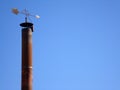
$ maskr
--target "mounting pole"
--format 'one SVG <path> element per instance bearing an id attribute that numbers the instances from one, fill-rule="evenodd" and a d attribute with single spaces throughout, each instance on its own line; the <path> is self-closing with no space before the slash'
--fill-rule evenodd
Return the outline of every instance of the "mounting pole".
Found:
<path id="1" fill-rule="evenodd" d="M 22 28 L 22 72 L 21 77 L 22 75 L 21 86 L 21 90 L 32 90 L 32 39 L 33 25 L 32 23 L 24 22 L 25 23 L 21 23 L 20 25 Z"/>
<path id="2" fill-rule="evenodd" d="M 25 17 L 25 21 L 27 24 L 27 17 Z"/>

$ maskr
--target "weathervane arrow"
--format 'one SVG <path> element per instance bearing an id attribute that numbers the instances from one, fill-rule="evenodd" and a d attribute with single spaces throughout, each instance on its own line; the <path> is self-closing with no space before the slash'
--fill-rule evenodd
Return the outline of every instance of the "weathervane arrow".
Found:
<path id="1" fill-rule="evenodd" d="M 17 8 L 13 8 L 12 10 L 12 14 L 13 13 L 16 15 L 20 14 L 24 14 L 25 16 L 25 22 L 27 22 L 27 18 L 30 16 L 34 17 L 38 19 L 41 17 L 38 15 L 33 15 L 28 12 L 29 11 L 25 9 L 21 11 L 20 12 Z"/>

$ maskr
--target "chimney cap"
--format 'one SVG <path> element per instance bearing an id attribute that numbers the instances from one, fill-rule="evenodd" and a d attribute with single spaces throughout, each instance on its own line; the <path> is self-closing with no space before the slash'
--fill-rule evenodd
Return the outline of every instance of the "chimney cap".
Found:
<path id="1" fill-rule="evenodd" d="M 21 23 L 20 26 L 23 27 L 33 27 L 33 24 L 29 22 L 23 22 L 25 23 Z"/>

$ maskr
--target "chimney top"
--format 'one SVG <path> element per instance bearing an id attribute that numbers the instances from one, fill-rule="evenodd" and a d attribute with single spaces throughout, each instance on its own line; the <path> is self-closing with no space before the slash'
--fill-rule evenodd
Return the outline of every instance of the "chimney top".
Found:
<path id="1" fill-rule="evenodd" d="M 33 33 L 33 23 L 27 22 L 23 22 L 25 23 L 21 23 L 20 26 L 24 28 L 31 28 Z"/>
<path id="2" fill-rule="evenodd" d="M 20 26 L 23 27 L 32 27 L 33 25 L 34 24 L 27 22 L 23 22 L 25 23 L 21 23 Z"/>

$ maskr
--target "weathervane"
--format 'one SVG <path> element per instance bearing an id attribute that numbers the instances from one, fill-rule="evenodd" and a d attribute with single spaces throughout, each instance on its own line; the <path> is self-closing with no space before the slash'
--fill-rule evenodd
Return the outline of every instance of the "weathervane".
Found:
<path id="1" fill-rule="evenodd" d="M 25 22 L 27 22 L 27 18 L 30 16 L 34 17 L 38 19 L 41 17 L 38 15 L 33 15 L 28 12 L 29 11 L 25 9 L 21 11 L 20 12 L 17 8 L 13 8 L 12 11 L 13 13 L 17 15 L 17 14 L 21 13 L 19 14 L 24 14 L 25 16 Z"/>

